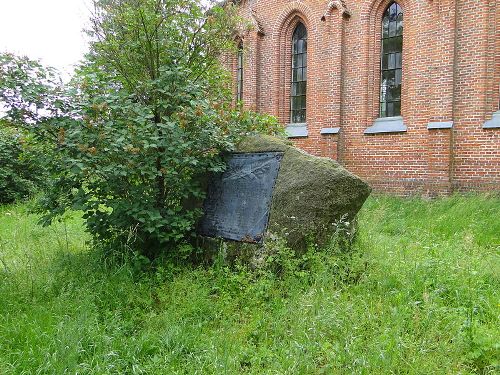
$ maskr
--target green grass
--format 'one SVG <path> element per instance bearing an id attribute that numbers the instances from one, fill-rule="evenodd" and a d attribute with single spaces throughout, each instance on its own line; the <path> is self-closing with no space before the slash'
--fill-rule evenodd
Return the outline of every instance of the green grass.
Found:
<path id="1" fill-rule="evenodd" d="M 309 253 L 297 264 L 280 244 L 275 245 L 277 253 L 269 267 L 258 272 L 239 267 L 229 269 L 221 260 L 211 267 L 171 267 L 167 263 L 152 269 L 142 258 L 131 256 L 120 262 L 103 256 L 87 247 L 81 220 L 75 215 L 62 223 L 44 229 L 36 225 L 36 217 L 27 214 L 25 205 L 0 207 L 0 374 L 322 374 L 498 374 L 500 343 L 500 198 L 491 196 L 454 197 L 433 201 L 379 197 L 370 197 L 360 214 L 358 235 L 352 253 L 340 254 L 334 249 Z M 268 270 L 277 265 L 282 272 L 277 277 Z"/>

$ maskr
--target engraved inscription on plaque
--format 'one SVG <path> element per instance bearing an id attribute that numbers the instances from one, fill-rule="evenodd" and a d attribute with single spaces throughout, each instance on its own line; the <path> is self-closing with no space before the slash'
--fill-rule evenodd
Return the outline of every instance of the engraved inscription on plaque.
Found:
<path id="1" fill-rule="evenodd" d="M 223 174 L 215 176 L 211 179 L 206 200 L 204 204 L 204 210 L 205 214 L 200 224 L 199 233 L 204 236 L 213 237 L 220 237 L 231 240 L 254 243 L 262 241 L 264 233 L 267 228 L 272 195 L 283 153 L 275 152 L 261 153 L 233 154 L 229 157 L 227 169 Z"/>

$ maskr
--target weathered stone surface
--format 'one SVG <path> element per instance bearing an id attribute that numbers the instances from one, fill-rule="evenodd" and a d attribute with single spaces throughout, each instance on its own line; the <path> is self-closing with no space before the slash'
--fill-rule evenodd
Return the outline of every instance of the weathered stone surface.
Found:
<path id="1" fill-rule="evenodd" d="M 298 250 L 304 248 L 307 236 L 311 236 L 319 246 L 328 241 L 333 231 L 334 224 L 344 217 L 351 221 L 360 209 L 372 190 L 368 184 L 342 167 L 336 162 L 328 158 L 321 158 L 310 155 L 290 145 L 285 141 L 278 138 L 267 136 L 253 136 L 245 139 L 238 145 L 237 151 L 242 153 L 280 151 L 284 153 L 273 195 L 269 221 L 268 233 L 285 234 L 288 244 L 294 249 Z"/>

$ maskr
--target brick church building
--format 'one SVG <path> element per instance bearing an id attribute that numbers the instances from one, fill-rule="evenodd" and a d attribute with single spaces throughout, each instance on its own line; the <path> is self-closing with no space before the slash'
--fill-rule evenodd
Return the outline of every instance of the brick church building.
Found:
<path id="1" fill-rule="evenodd" d="M 296 145 L 310 153 L 335 159 L 349 170 L 368 181 L 375 190 L 401 194 L 445 194 L 455 191 L 500 191 L 500 0 L 290 0 L 234 0 L 240 14 L 252 25 L 243 28 L 236 37 L 239 51 L 225 61 L 233 73 L 235 98 L 246 108 L 275 115 Z"/>

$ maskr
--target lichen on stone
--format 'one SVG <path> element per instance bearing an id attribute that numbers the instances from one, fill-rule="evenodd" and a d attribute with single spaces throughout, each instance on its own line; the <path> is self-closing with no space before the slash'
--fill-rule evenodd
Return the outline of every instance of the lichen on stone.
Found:
<path id="1" fill-rule="evenodd" d="M 244 139 L 238 146 L 236 151 L 245 153 L 279 151 L 284 153 L 273 194 L 269 220 L 268 233 L 274 233 L 285 236 L 289 246 L 296 250 L 305 249 L 308 237 L 320 246 L 326 243 L 335 230 L 334 226 L 342 219 L 352 221 L 371 192 L 369 185 L 358 177 L 348 171 L 332 159 L 316 157 L 294 147 L 286 141 L 275 137 L 267 136 L 252 136 Z"/>

